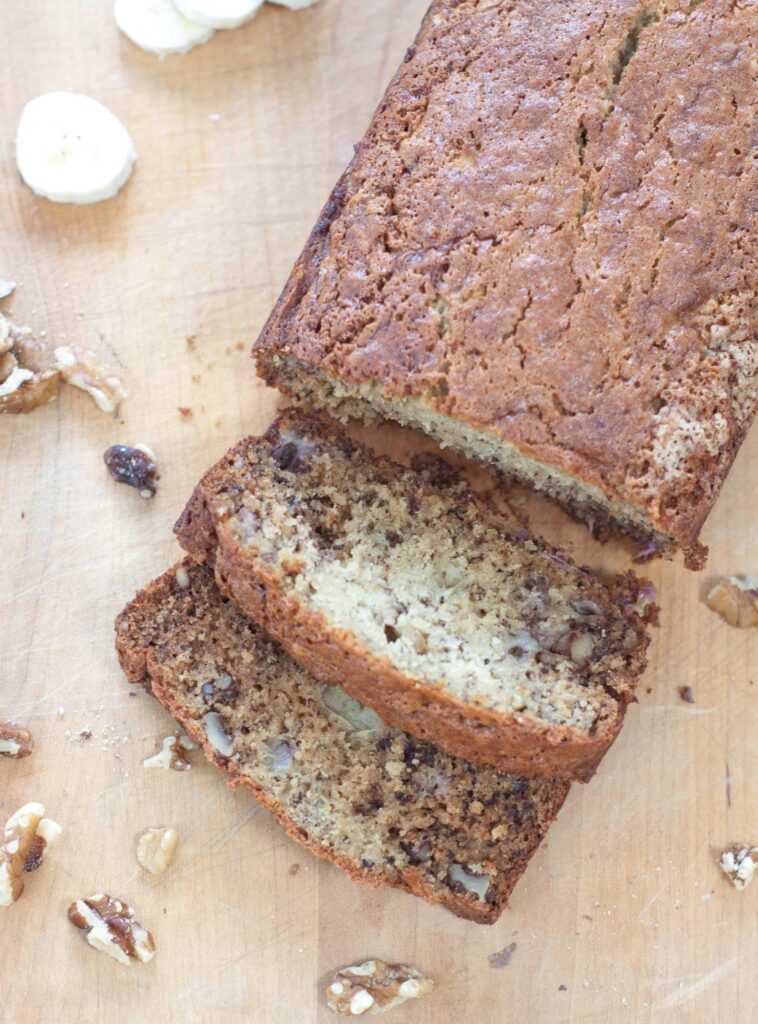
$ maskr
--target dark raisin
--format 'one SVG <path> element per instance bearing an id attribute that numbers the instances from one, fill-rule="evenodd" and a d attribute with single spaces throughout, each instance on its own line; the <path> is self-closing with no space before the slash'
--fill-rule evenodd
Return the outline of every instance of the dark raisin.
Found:
<path id="1" fill-rule="evenodd" d="M 404 760 L 406 764 L 415 768 L 421 765 L 434 766 L 435 760 L 434 750 L 427 746 L 417 746 L 412 743 L 407 741 L 405 745 L 404 754 Z"/>
<path id="2" fill-rule="evenodd" d="M 157 463 L 148 451 L 123 445 L 114 445 L 106 450 L 104 454 L 104 461 L 112 478 L 118 482 L 134 487 L 139 491 L 141 496 L 147 498 L 156 493 L 158 474 Z"/>
<path id="3" fill-rule="evenodd" d="M 401 840 L 399 844 L 407 856 L 410 863 L 414 865 L 425 863 L 429 860 L 431 852 L 430 846 L 426 841 L 419 844 Z"/>
<path id="4" fill-rule="evenodd" d="M 297 472 L 299 468 L 299 454 L 298 447 L 294 442 L 290 441 L 274 447 L 271 452 L 272 459 L 280 470 Z"/>
<path id="5" fill-rule="evenodd" d="M 271 458 L 280 470 L 296 473 L 309 472 L 310 468 L 307 464 L 306 460 L 309 455 L 315 455 L 319 453 L 320 449 L 318 445 L 306 437 L 297 437 L 286 441 L 280 439 L 279 443 L 273 446 L 271 450 Z"/>
<path id="6" fill-rule="evenodd" d="M 354 804 L 353 809 L 355 814 L 370 815 L 381 809 L 384 805 L 382 792 L 378 785 L 374 784 L 370 788 L 366 794 L 363 802 Z"/>

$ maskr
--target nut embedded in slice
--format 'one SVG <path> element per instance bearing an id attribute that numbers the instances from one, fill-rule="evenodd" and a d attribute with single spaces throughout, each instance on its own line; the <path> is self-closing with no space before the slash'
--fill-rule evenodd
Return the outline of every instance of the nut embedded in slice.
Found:
<path id="1" fill-rule="evenodd" d="M 409 1000 L 419 998 L 431 992 L 435 983 L 412 966 L 400 964 L 388 964 L 381 960 L 370 960 L 361 964 L 344 968 L 336 972 L 326 991 L 326 999 L 328 1007 L 340 1015 L 353 1016 L 382 1012 Z"/>
<path id="2" fill-rule="evenodd" d="M 710 590 L 706 598 L 706 604 L 729 624 L 739 628 L 746 628 L 758 626 L 758 579 L 751 577 L 741 577 L 733 576 L 719 579 Z"/>
<path id="3" fill-rule="evenodd" d="M 41 864 L 48 850 L 58 839 L 62 831 L 59 825 L 44 817 L 45 807 L 38 803 L 29 803 L 18 810 L 6 823 L 0 843 L 0 907 L 7 907 L 16 902 L 24 891 L 23 874 L 36 870 Z"/>
<path id="4" fill-rule="evenodd" d="M 168 827 L 156 828 L 152 827 L 145 830 L 140 837 L 137 850 L 137 860 L 143 868 L 154 875 L 161 875 L 167 870 L 174 858 L 178 843 L 178 834 L 174 828 Z"/>
<path id="5" fill-rule="evenodd" d="M 233 750 L 233 742 L 231 736 L 227 733 L 220 715 L 216 712 L 209 712 L 203 717 L 202 722 L 208 741 L 217 753 L 224 757 L 231 757 Z"/>
<path id="6" fill-rule="evenodd" d="M 743 890 L 749 885 L 758 867 L 758 846 L 751 846 L 747 844 L 735 844 L 723 851 L 719 863 L 722 869 L 737 890 Z"/>
<path id="7" fill-rule="evenodd" d="M 28 756 L 34 751 L 34 740 L 30 731 L 11 722 L 0 721 L 0 755 L 12 759 L 20 759 Z"/>
<path id="8" fill-rule="evenodd" d="M 71 904 L 68 911 L 69 920 L 78 928 L 84 930 L 87 941 L 93 948 L 103 952 L 127 966 L 134 960 L 146 963 L 152 959 L 156 948 L 152 935 L 136 920 L 133 908 L 121 901 L 106 894 L 100 893 L 86 899 L 78 899 Z"/>
<path id="9" fill-rule="evenodd" d="M 175 771 L 190 771 L 191 765 L 185 756 L 188 751 L 198 748 L 196 744 L 187 736 L 183 734 L 178 736 L 174 735 L 167 737 L 163 740 L 161 750 L 143 761 L 143 768 L 154 768 L 171 769 Z"/>

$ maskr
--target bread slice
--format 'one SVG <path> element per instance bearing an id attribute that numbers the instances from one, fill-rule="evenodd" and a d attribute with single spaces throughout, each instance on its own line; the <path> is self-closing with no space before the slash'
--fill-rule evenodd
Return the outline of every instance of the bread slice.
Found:
<path id="1" fill-rule="evenodd" d="M 701 568 L 707 551 L 697 538 L 758 407 L 758 231 L 758 169 L 753 158 L 755 3 L 565 0 L 511 3 L 435 0 L 346 171 L 336 185 L 256 346 L 258 369 L 266 381 L 296 398 L 341 417 L 387 417 L 424 431 L 446 447 L 482 462 L 554 498 L 596 530 L 614 526 L 639 539 L 641 557 L 683 549 L 688 567 Z"/>
<path id="2" fill-rule="evenodd" d="M 476 922 L 491 923 L 500 915 L 514 886 L 564 800 L 569 786 L 564 782 L 522 778 L 471 765 L 386 725 L 371 711 L 352 700 L 338 687 L 320 685 L 216 589 L 211 568 L 195 566 L 188 560 L 143 589 L 116 620 L 117 651 L 128 680 L 145 685 L 203 748 L 208 759 L 228 774 L 230 785 L 246 784 L 296 841 L 363 881 L 400 887 Z"/>
<path id="3" fill-rule="evenodd" d="M 588 569 L 578 568 L 502 514 L 472 496 L 444 463 L 448 473 L 417 472 L 380 457 L 351 441 L 338 427 L 296 409 L 283 412 L 263 437 L 241 441 L 203 478 L 176 528 L 179 541 L 195 559 L 213 561 L 220 589 L 261 625 L 320 681 L 340 685 L 390 723 L 466 759 L 522 774 L 588 780 L 617 733 L 645 662 L 647 609 L 640 581 L 631 573 L 607 585 Z"/>

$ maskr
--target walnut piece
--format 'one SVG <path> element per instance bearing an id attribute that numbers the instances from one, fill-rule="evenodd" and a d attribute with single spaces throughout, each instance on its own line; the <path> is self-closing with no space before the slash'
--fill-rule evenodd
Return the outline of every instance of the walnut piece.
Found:
<path id="1" fill-rule="evenodd" d="M 326 991 L 326 999 L 328 1007 L 340 1015 L 353 1016 L 381 1012 L 411 999 L 419 998 L 431 992 L 435 983 L 413 967 L 401 964 L 393 965 L 380 960 L 370 960 L 361 964 L 344 968 L 336 972 Z"/>
<path id="2" fill-rule="evenodd" d="M 706 599 L 706 604 L 732 626 L 746 628 L 758 626 L 758 579 L 751 577 L 742 578 L 734 576 L 719 579 L 710 590 Z"/>
<path id="3" fill-rule="evenodd" d="M 188 751 L 198 748 L 196 744 L 187 736 L 183 734 L 178 736 L 174 735 L 167 737 L 163 740 L 161 750 L 143 761 L 143 768 L 154 768 L 171 769 L 175 771 L 190 771 L 191 765 L 185 756 Z"/>
<path id="4" fill-rule="evenodd" d="M 59 373 L 55 367 L 45 366 L 43 355 L 44 347 L 34 339 L 29 329 L 16 326 L 0 313 L 0 413 L 24 414 L 55 399 L 58 391 Z"/>
<path id="5" fill-rule="evenodd" d="M 11 722 L 0 721 L 0 756 L 16 759 L 27 757 L 34 751 L 34 740 L 30 731 Z"/>
<path id="6" fill-rule="evenodd" d="M 38 803 L 29 803 L 18 810 L 6 823 L 0 843 L 0 907 L 7 907 L 16 902 L 24 891 L 23 874 L 36 870 L 41 864 L 48 850 L 58 839 L 62 831 L 59 825 L 44 817 L 45 807 Z"/>
<path id="7" fill-rule="evenodd" d="M 343 728 L 349 733 L 354 733 L 358 739 L 371 740 L 379 738 L 388 731 L 384 723 L 374 711 L 351 697 L 340 687 L 336 685 L 324 685 L 319 688 L 319 693 L 322 701 L 329 711 L 338 718 Z"/>
<path id="8" fill-rule="evenodd" d="M 105 451 L 103 458 L 111 477 L 118 482 L 137 488 L 142 498 L 150 498 L 155 494 L 159 477 L 157 463 L 154 453 L 145 445 L 138 445 L 134 447 L 119 444 L 112 446 Z"/>
<path id="9" fill-rule="evenodd" d="M 102 411 L 109 413 L 116 411 L 121 401 L 128 396 L 121 380 L 117 374 L 93 353 L 88 351 L 81 353 L 68 346 L 62 346 L 55 349 L 56 367 L 63 380 L 88 393 Z"/>
<path id="10" fill-rule="evenodd" d="M 68 911 L 69 920 L 77 927 L 85 931 L 87 942 L 94 948 L 107 954 L 122 964 L 129 966 L 134 959 L 147 964 L 153 957 L 156 949 L 152 935 L 136 920 L 133 909 L 127 904 L 106 894 L 100 893 L 86 899 L 78 899 L 71 904 Z"/>
<path id="11" fill-rule="evenodd" d="M 737 890 L 743 890 L 749 885 L 758 866 L 758 847 L 745 844 L 735 844 L 723 851 L 719 862 L 722 869 Z"/>
<path id="12" fill-rule="evenodd" d="M 209 712 L 203 717 L 202 722 L 208 741 L 217 753 L 226 758 L 231 757 L 233 752 L 233 738 L 226 732 L 223 721 L 217 712 Z"/>
<path id="13" fill-rule="evenodd" d="M 173 860 L 178 844 L 178 834 L 175 829 L 168 827 L 155 828 L 151 827 L 145 830 L 140 837 L 137 850 L 137 860 L 144 869 L 154 875 L 162 875 L 167 869 Z"/>

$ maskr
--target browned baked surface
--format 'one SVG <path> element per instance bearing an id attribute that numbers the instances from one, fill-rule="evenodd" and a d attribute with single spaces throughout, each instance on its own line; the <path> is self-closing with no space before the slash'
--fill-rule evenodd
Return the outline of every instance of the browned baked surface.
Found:
<path id="1" fill-rule="evenodd" d="M 758 18 L 753 0 L 436 0 L 342 179 L 335 189 L 257 345 L 258 367 L 268 382 L 341 415 L 367 415 L 371 409 L 426 430 L 444 443 L 532 483 L 587 518 L 608 519 L 650 542 L 650 552 L 682 547 L 691 568 L 704 562 L 697 535 L 756 411 L 756 289 L 755 54 Z"/>
<path id="2" fill-rule="evenodd" d="M 462 757 L 526 775 L 588 780 L 617 734 L 643 668 L 648 638 L 644 624 L 656 615 L 640 580 L 630 573 L 608 584 L 529 534 L 498 511 L 478 500 L 461 484 L 405 468 L 350 441 L 335 425 L 294 408 L 283 412 L 264 437 L 242 440 L 204 477 L 175 529 L 180 543 L 196 560 L 214 562 L 217 584 L 320 681 L 339 684 L 390 723 Z"/>
<path id="3" fill-rule="evenodd" d="M 528 780 L 473 766 L 389 728 L 334 687 L 322 687 L 216 589 L 211 569 L 186 561 L 143 589 L 118 618 L 116 625 L 118 655 L 129 681 L 145 685 L 204 749 L 206 756 L 228 775 L 230 785 L 246 784 L 296 841 L 363 881 L 400 887 L 472 920 L 489 924 L 498 918 L 512 889 L 566 796 L 568 784 L 545 780 Z M 231 741 L 229 756 L 223 756 L 208 738 L 207 715 L 216 715 L 215 723 Z"/>

